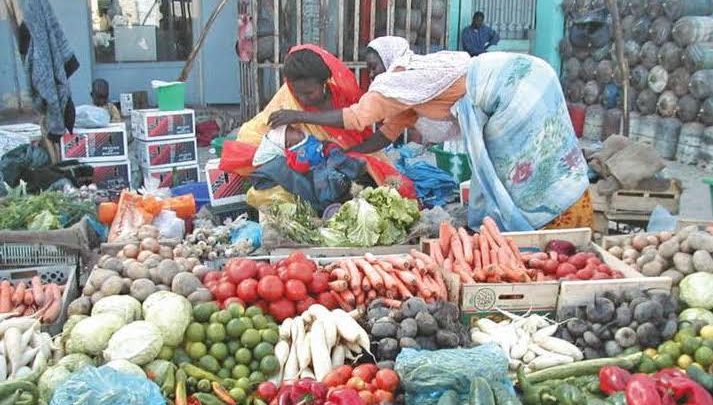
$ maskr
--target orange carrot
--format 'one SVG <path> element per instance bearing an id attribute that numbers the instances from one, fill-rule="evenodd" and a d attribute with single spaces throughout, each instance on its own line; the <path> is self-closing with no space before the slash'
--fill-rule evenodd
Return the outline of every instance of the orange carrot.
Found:
<path id="1" fill-rule="evenodd" d="M 443 279 L 442 275 L 439 271 L 435 271 L 437 272 L 434 272 L 434 278 L 438 287 L 439 291 L 439 295 L 443 300 L 447 300 L 448 296 L 447 288 Z"/>
<path id="2" fill-rule="evenodd" d="M 368 278 L 364 277 L 363 279 L 362 277 L 361 288 L 362 290 L 366 292 L 368 292 L 373 291 L 370 283 L 369 282 Z"/>
<path id="3" fill-rule="evenodd" d="M 16 306 L 22 304 L 24 297 L 25 292 L 26 290 L 26 286 L 24 282 L 20 282 L 15 290 L 15 291 L 12 296 L 12 304 Z"/>
<path id="4" fill-rule="evenodd" d="M 331 278 L 335 279 L 336 280 L 344 281 L 348 280 L 347 275 L 347 271 L 343 268 L 339 267 L 334 269 L 333 269 L 330 274 Z"/>
<path id="5" fill-rule="evenodd" d="M 373 267 L 369 262 L 363 259 L 357 259 L 354 263 L 364 272 L 370 283 L 375 289 L 379 290 L 384 288 L 384 284 L 383 280 L 377 271 Z"/>
<path id="6" fill-rule="evenodd" d="M 487 238 L 483 238 L 481 234 L 480 241 L 480 248 L 482 264 L 483 268 L 487 268 L 491 263 L 490 256 L 490 249 Z"/>
<path id="7" fill-rule="evenodd" d="M 511 258 L 508 253 L 508 249 L 500 247 L 496 253 L 498 263 L 502 264 L 503 265 L 509 265 L 511 261 Z"/>
<path id="8" fill-rule="evenodd" d="M 23 301 L 23 304 L 26 306 L 30 306 L 34 304 L 34 297 L 31 290 L 26 290 L 25 293 Z"/>
<path id="9" fill-rule="evenodd" d="M 491 248 L 489 253 L 490 257 L 490 260 L 491 264 L 501 264 L 498 260 L 497 253 L 495 249 Z"/>
<path id="10" fill-rule="evenodd" d="M 45 301 L 44 293 L 42 284 L 40 279 L 38 276 L 34 276 L 31 280 L 33 296 L 35 303 L 40 306 L 44 305 Z"/>
<path id="11" fill-rule="evenodd" d="M 477 282 L 486 282 L 486 281 L 488 277 L 488 271 L 482 268 L 480 268 L 474 271 L 474 280 Z"/>
<path id="12" fill-rule="evenodd" d="M 371 290 L 367 292 L 366 299 L 367 301 L 371 301 L 377 298 L 377 295 L 375 290 Z"/>
<path id="13" fill-rule="evenodd" d="M 387 261 L 383 260 L 381 260 L 374 264 L 375 267 L 377 265 L 381 267 L 382 269 L 383 270 L 388 273 L 392 272 L 394 269 L 393 265 Z"/>
<path id="14" fill-rule="evenodd" d="M 349 290 L 347 290 L 340 292 L 341 296 L 347 304 L 353 307 L 356 305 L 356 298 L 354 294 Z"/>
<path id="15" fill-rule="evenodd" d="M 452 226 L 446 222 L 441 222 L 439 229 L 439 243 L 441 250 L 444 254 L 450 250 L 451 236 L 451 232 Z"/>
<path id="16" fill-rule="evenodd" d="M 401 256 L 397 256 L 392 255 L 388 256 L 385 256 L 382 258 L 382 262 L 386 261 L 390 264 L 395 268 L 402 270 L 407 270 L 410 266 L 408 261 L 405 257 Z"/>
<path id="17" fill-rule="evenodd" d="M 471 237 L 464 228 L 460 227 L 457 232 L 460 238 L 461 243 L 463 247 L 464 256 L 466 263 L 472 266 L 473 264 L 473 252 L 472 239 Z"/>
<path id="18" fill-rule="evenodd" d="M 413 296 L 413 295 L 404 282 L 397 276 L 393 277 L 396 287 L 401 297 L 401 298 L 405 299 Z M 399 272 L 400 273 L 395 273 L 397 274 L 401 273 Z"/>
<path id="19" fill-rule="evenodd" d="M 416 278 L 414 274 L 408 271 L 400 271 L 396 273 L 397 277 L 406 285 L 412 288 L 417 288 L 418 286 Z"/>
<path id="20" fill-rule="evenodd" d="M 353 309 L 343 298 L 340 294 L 334 291 L 330 291 L 330 293 L 337 302 L 342 309 L 348 312 L 352 311 Z"/>
<path id="21" fill-rule="evenodd" d="M 387 290 L 391 290 L 396 288 L 396 282 L 394 281 L 394 277 L 382 268 L 379 264 L 375 264 L 373 267 L 379 274 L 384 282 L 384 285 Z"/>
<path id="22" fill-rule="evenodd" d="M 460 265 L 455 263 L 454 268 L 455 272 L 460 278 L 461 282 L 466 283 L 473 283 L 475 282 L 471 275 Z"/>
<path id="23" fill-rule="evenodd" d="M 346 280 L 336 280 L 328 283 L 329 286 L 331 290 L 338 292 L 342 292 L 348 290 L 349 285 L 348 284 Z"/>
<path id="24" fill-rule="evenodd" d="M 482 259 L 480 250 L 474 250 L 474 270 L 478 271 L 476 270 L 482 269 L 483 265 L 482 264 Z"/>
<path id="25" fill-rule="evenodd" d="M 351 289 L 355 291 L 359 289 L 362 285 L 362 279 L 361 274 L 358 269 L 354 263 L 351 259 L 347 259 L 344 263 L 349 273 L 350 279 L 349 277 L 350 285 Z"/>
<path id="26" fill-rule="evenodd" d="M 446 273 L 452 273 L 453 271 L 453 262 L 451 258 L 446 258 L 448 259 L 445 259 L 443 264 L 443 268 Z"/>
<path id="27" fill-rule="evenodd" d="M 363 307 L 366 301 L 365 298 L 365 296 L 362 291 L 362 294 L 356 295 L 356 301 L 357 307 Z"/>
<path id="28" fill-rule="evenodd" d="M 0 285 L 0 313 L 6 313 L 12 311 L 11 283 L 5 279 Z"/>
<path id="29" fill-rule="evenodd" d="M 416 272 L 411 273 L 415 276 L 416 284 L 417 284 L 417 288 L 420 292 L 420 295 L 424 297 L 428 297 L 432 295 L 432 291 L 424 284 L 422 279 L 419 273 L 417 272 Z"/>
<path id="30" fill-rule="evenodd" d="M 523 259 L 520 251 L 517 245 L 514 241 L 513 239 L 509 238 L 506 239 L 508 246 L 512 252 L 516 260 L 521 263 L 523 262 Z"/>
<path id="31" fill-rule="evenodd" d="M 421 272 L 421 273 L 425 273 L 427 272 L 427 268 L 426 264 L 423 260 L 419 259 L 414 259 L 415 267 L 415 269 Z"/>
<path id="32" fill-rule="evenodd" d="M 42 316 L 42 321 L 46 323 L 51 323 L 55 321 L 59 316 L 61 311 L 62 303 L 62 299 L 59 290 L 55 290 L 55 294 L 51 303 L 46 309 Z"/>
<path id="33" fill-rule="evenodd" d="M 463 246 L 458 235 L 451 236 L 451 248 L 454 254 L 455 259 L 457 263 L 461 264 L 463 267 L 467 267 L 468 265 L 465 259 Z"/>
<path id="34" fill-rule="evenodd" d="M 365 253 L 363 258 L 371 264 L 376 264 L 380 262 L 379 258 L 378 258 L 374 255 L 371 253 Z"/>
<path id="35" fill-rule="evenodd" d="M 504 246 L 508 246 L 506 241 L 500 232 L 495 221 L 491 218 L 486 216 L 483 220 L 483 224 L 488 231 L 489 235 L 493 238 L 497 245 L 502 247 Z"/>
<path id="36" fill-rule="evenodd" d="M 430 242 L 430 253 L 434 260 L 438 265 L 442 265 L 444 260 L 445 260 L 439 244 L 436 240 Z"/>
<path id="37" fill-rule="evenodd" d="M 402 302 L 398 300 L 393 299 L 381 298 L 380 300 L 388 307 L 393 309 L 397 309 L 401 307 Z"/>
<path id="38" fill-rule="evenodd" d="M 426 265 L 435 265 L 435 260 L 434 262 L 433 258 L 426 254 L 415 249 L 411 249 L 410 254 L 414 258 L 422 260 Z"/>

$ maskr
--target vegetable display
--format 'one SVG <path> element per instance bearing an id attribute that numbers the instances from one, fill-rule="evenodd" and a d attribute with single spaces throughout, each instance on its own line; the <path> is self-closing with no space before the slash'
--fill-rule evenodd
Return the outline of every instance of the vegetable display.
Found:
<path id="1" fill-rule="evenodd" d="M 241 241 L 235 244 L 231 243 L 231 232 L 244 224 L 245 220 L 241 218 L 226 225 L 216 226 L 202 226 L 194 229 L 190 234 L 186 235 L 185 240 L 179 245 L 174 248 L 174 255 L 178 258 L 197 258 L 204 261 L 212 261 L 220 259 L 246 256 L 254 250 L 252 244 L 248 241 Z"/>
<path id="2" fill-rule="evenodd" d="M 596 296 L 592 302 L 583 307 L 565 308 L 559 315 L 565 325 L 558 333 L 560 337 L 574 344 L 582 350 L 586 359 L 593 359 L 604 357 L 615 357 L 626 351 L 642 350 L 642 348 L 657 347 L 661 342 L 674 336 L 678 328 L 677 315 L 677 300 L 669 294 L 661 291 L 643 291 L 632 289 L 619 294 L 612 292 L 606 292 Z"/>
<path id="3" fill-rule="evenodd" d="M 47 367 L 48 363 L 52 358 L 53 354 L 51 337 L 46 332 L 40 332 L 40 320 L 30 317 L 19 317 L 17 318 L 6 318 L 0 321 L 0 382 L 11 381 L 32 375 L 39 376 Z"/>
<path id="4" fill-rule="evenodd" d="M 69 194 L 51 191 L 45 191 L 38 194 L 32 195 L 26 193 L 26 184 L 22 180 L 19 186 L 11 188 L 6 185 L 7 195 L 0 202 L 0 210 L 4 213 L 0 217 L 0 229 L 13 230 L 47 231 L 68 227 L 80 221 L 83 216 L 96 216 L 94 203 L 86 200 L 82 201 Z"/>
<path id="5" fill-rule="evenodd" d="M 0 282 L 0 314 L 4 314 L 9 317 L 12 316 L 33 316 L 39 319 L 44 323 L 54 323 L 61 313 L 64 287 L 53 283 L 43 284 L 39 276 L 34 276 L 29 283 L 19 282 L 14 286 L 7 280 Z"/>
<path id="6" fill-rule="evenodd" d="M 666 368 L 675 367 L 687 369 L 690 365 L 706 373 L 711 373 L 713 364 L 713 325 L 706 325 L 701 327 L 702 323 L 695 323 L 682 327 L 673 337 L 663 342 L 656 347 L 645 350 L 642 360 L 638 368 L 639 372 L 650 373 Z"/>

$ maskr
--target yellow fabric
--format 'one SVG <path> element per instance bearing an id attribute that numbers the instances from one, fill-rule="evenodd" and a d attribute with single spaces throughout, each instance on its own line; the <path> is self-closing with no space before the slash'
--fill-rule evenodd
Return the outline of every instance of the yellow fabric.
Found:
<path id="1" fill-rule="evenodd" d="M 572 206 L 561 214 L 545 227 L 545 229 L 563 229 L 586 228 L 590 228 L 593 226 L 594 222 L 593 206 L 589 190 L 587 190 L 581 198 Z"/>
<path id="2" fill-rule="evenodd" d="M 270 204 L 275 201 L 280 202 L 295 202 L 294 195 L 288 192 L 280 186 L 277 186 L 272 188 L 264 190 L 256 190 L 251 187 L 248 191 L 246 197 L 246 201 L 249 205 L 258 209 L 262 207 Z"/>

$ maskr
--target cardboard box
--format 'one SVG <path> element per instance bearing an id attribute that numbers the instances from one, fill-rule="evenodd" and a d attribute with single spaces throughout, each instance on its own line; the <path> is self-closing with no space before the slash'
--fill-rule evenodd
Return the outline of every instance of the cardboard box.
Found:
<path id="1" fill-rule="evenodd" d="M 153 141 L 195 137 L 195 117 L 194 110 L 187 109 L 176 111 L 160 111 L 156 109 L 138 110 L 134 109 L 131 114 L 132 134 L 134 138 L 146 141 Z"/>
<path id="2" fill-rule="evenodd" d="M 99 189 L 105 189 L 117 193 L 127 188 L 132 188 L 131 179 L 131 164 L 129 160 L 124 160 L 122 161 L 108 162 L 90 163 L 94 170 L 93 177 L 93 183 L 96 184 Z"/>
<path id="3" fill-rule="evenodd" d="M 144 178 L 151 177 L 159 179 L 161 188 L 169 188 L 180 185 L 199 181 L 198 165 L 181 165 L 183 166 L 178 166 L 159 168 L 142 168 Z"/>
<path id="4" fill-rule="evenodd" d="M 104 128 L 75 128 L 74 133 L 67 133 L 60 139 L 61 160 L 77 160 L 81 162 L 87 162 L 120 161 L 127 160 L 128 156 L 128 150 L 126 129 L 124 123 L 114 123 Z"/>
<path id="5" fill-rule="evenodd" d="M 195 138 L 183 138 L 171 140 L 150 142 L 137 141 L 138 155 L 139 161 L 142 168 L 159 168 L 180 165 L 198 164 L 198 159 L 197 142 Z"/>
<path id="6" fill-rule="evenodd" d="M 459 185 L 459 189 L 460 201 L 461 205 L 467 205 L 469 200 L 470 186 L 470 180 L 463 182 Z"/>
<path id="7" fill-rule="evenodd" d="M 249 181 L 247 177 L 241 176 L 236 174 L 223 171 L 219 169 L 219 165 L 220 159 L 213 159 L 207 162 L 205 169 L 206 179 L 208 186 L 211 204 L 213 206 L 217 206 L 224 205 L 246 201 L 246 194 L 250 187 Z"/>
<path id="8" fill-rule="evenodd" d="M 133 93 L 120 93 L 120 112 L 123 117 L 130 116 L 134 108 L 133 97 Z"/>

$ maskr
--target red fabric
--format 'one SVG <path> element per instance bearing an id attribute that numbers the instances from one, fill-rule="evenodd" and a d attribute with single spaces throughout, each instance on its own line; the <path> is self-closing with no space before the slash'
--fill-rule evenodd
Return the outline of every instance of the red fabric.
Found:
<path id="1" fill-rule="evenodd" d="M 336 57 L 327 51 L 315 45 L 309 44 L 295 46 L 290 49 L 290 54 L 301 50 L 308 50 L 317 54 L 329 68 L 332 76 L 327 82 L 332 96 L 332 105 L 333 109 L 342 109 L 350 106 L 358 102 L 363 93 L 359 86 L 353 73 L 345 64 Z M 371 128 L 361 131 L 330 127 L 324 127 L 327 132 L 331 135 L 333 141 L 337 142 L 342 147 L 347 149 L 362 143 L 366 139 L 372 135 Z M 305 106 L 300 103 L 300 105 L 304 111 L 313 112 L 319 111 L 316 107 L 310 106 Z M 294 91 L 290 82 L 286 81 L 290 90 L 294 95 Z"/>

